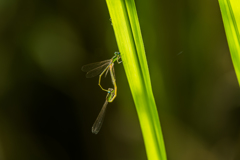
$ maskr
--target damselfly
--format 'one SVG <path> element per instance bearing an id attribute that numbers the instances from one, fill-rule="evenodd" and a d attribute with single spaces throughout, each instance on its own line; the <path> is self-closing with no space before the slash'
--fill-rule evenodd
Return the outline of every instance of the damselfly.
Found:
<path id="1" fill-rule="evenodd" d="M 106 100 L 99 114 L 92 127 L 92 133 L 97 134 L 98 134 L 98 133 L 100 130 L 103 123 L 103 122 L 105 115 L 108 102 L 112 102 L 116 96 L 114 90 L 115 89 L 110 88 L 106 91 L 108 91 L 108 93 L 106 97 Z"/>
<path id="2" fill-rule="evenodd" d="M 101 79 L 103 74 L 105 73 L 105 77 L 108 73 L 109 70 L 110 72 L 110 73 L 112 81 L 114 88 L 115 95 L 114 98 L 115 98 L 117 94 L 117 90 L 115 74 L 114 67 L 114 63 L 116 60 L 119 65 L 122 61 L 120 61 L 121 57 L 119 52 L 115 52 L 113 57 L 111 59 L 99 62 L 89 64 L 82 67 L 82 71 L 83 71 L 87 72 L 86 76 L 87 78 L 91 78 L 97 75 L 99 75 L 99 80 L 98 84 L 103 91 L 109 92 L 108 90 L 104 89 L 101 85 Z"/>

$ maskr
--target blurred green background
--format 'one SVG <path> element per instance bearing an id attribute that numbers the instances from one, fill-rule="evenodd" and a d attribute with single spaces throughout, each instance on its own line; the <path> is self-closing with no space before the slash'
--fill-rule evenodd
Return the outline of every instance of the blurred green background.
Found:
<path id="1" fill-rule="evenodd" d="M 90 160 L 94 159 L 103 160 L 147 160 L 138 119 L 122 64 L 115 66 L 118 89 L 118 95 L 114 102 L 109 104 L 103 127 L 97 136 L 91 133 L 91 128 L 105 100 L 106 94 L 98 87 L 98 77 L 89 79 L 85 78 L 85 73 L 81 71 L 81 67 L 86 64 L 112 58 L 114 52 L 118 50 L 106 3 L 104 0 L 93 0 L 89 1 L 77 0 L 37 0 L 33 1 L 25 0 L 0 0 L 0 160 Z M 175 0 L 170 1 L 154 0 L 135 0 L 147 55 L 152 84 L 164 135 L 168 160 L 240 160 L 240 91 L 229 52 L 219 8 L 218 1 L 202 0 Z M 113 87 L 109 77 L 103 83 L 104 88 Z"/>

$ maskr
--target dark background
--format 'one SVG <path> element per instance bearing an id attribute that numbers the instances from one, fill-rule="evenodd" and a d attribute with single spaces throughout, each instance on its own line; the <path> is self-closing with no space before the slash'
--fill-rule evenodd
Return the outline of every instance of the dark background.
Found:
<path id="1" fill-rule="evenodd" d="M 83 65 L 111 58 L 118 49 L 105 0 L 32 0 L 0 0 L 0 160 L 94 160 L 147 160 L 137 115 L 122 64 L 115 67 L 118 89 L 118 96 L 110 105 L 102 128 L 98 135 L 91 134 L 91 128 L 105 100 L 106 94 L 97 86 L 98 78 L 87 79 L 81 69 Z M 240 160 L 240 91 L 229 52 L 219 7 L 217 0 L 172 0 L 168 1 L 156 0 L 135 0 L 136 4 L 148 61 L 154 95 L 157 104 L 166 146 L 168 160 Z M 109 77 L 103 81 L 103 88 L 111 87 Z"/>

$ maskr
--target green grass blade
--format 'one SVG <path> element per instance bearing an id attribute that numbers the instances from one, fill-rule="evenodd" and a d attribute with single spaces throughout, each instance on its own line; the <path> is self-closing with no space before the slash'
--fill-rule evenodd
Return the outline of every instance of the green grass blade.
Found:
<path id="1" fill-rule="evenodd" d="M 219 0 L 219 3 L 222 15 L 224 26 L 230 51 L 233 63 L 238 80 L 240 86 L 240 1 L 238 0 Z"/>
<path id="2" fill-rule="evenodd" d="M 157 109 L 152 91 L 151 83 L 145 52 L 143 41 L 134 0 L 106 0 L 112 21 L 113 26 L 117 42 L 122 59 L 124 67 L 134 101 L 138 115 L 142 132 L 148 159 L 155 160 L 167 160 L 166 156 L 164 143 L 159 120 Z"/>

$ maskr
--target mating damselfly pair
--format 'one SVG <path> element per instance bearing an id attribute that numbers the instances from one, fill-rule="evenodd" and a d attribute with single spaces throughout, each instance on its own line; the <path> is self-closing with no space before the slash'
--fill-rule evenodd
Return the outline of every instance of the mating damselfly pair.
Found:
<path id="1" fill-rule="evenodd" d="M 87 72 L 86 76 L 87 78 L 91 78 L 96 76 L 99 75 L 99 80 L 98 84 L 102 90 L 107 92 L 106 100 L 99 114 L 92 127 L 92 133 L 97 134 L 101 128 L 104 118 L 106 111 L 106 109 L 108 102 L 111 102 L 116 98 L 117 94 L 117 89 L 115 73 L 114 68 L 114 63 L 116 60 L 119 65 L 122 61 L 120 61 L 121 57 L 119 52 L 115 52 L 113 57 L 111 59 L 99 62 L 89 64 L 82 67 L 82 71 L 83 71 Z M 102 87 L 101 84 L 101 79 L 104 72 L 106 77 L 109 71 L 113 85 L 114 88 L 108 88 L 107 90 Z"/>

